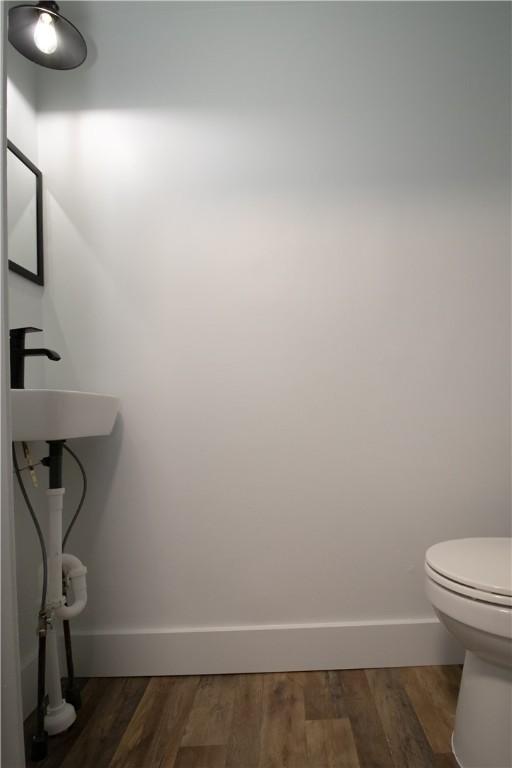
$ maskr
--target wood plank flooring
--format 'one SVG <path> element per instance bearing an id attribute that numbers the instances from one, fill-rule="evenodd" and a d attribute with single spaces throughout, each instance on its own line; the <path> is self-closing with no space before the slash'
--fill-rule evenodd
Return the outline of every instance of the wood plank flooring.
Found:
<path id="1" fill-rule="evenodd" d="M 137 678 L 99 678 L 81 681 L 83 703 L 76 724 L 66 733 L 50 739 L 48 759 L 39 763 L 27 762 L 27 766 L 45 768 L 457 768 L 449 748 L 461 670 L 455 666 L 213 676 Z M 34 714 L 26 722 L 27 744 L 34 727 Z"/>

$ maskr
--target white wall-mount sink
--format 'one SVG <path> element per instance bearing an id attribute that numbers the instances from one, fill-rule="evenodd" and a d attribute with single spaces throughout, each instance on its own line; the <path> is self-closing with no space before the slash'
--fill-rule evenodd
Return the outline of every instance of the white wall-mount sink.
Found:
<path id="1" fill-rule="evenodd" d="M 93 393 L 63 390 L 27 389 L 11 389 L 12 424 L 12 441 L 42 441 L 63 440 L 83 437 L 107 435 L 112 431 L 119 406 L 119 399 L 115 396 Z"/>

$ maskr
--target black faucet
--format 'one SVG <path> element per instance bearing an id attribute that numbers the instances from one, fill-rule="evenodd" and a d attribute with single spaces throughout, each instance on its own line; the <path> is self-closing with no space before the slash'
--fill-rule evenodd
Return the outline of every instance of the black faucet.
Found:
<path id="1" fill-rule="evenodd" d="M 25 349 L 25 339 L 26 333 L 33 332 L 39 332 L 42 330 L 34 327 L 10 329 L 10 353 L 11 389 L 24 389 L 24 380 L 25 358 L 31 356 L 44 356 L 53 361 L 58 361 L 61 359 L 59 354 L 49 349 L 43 348 Z"/>

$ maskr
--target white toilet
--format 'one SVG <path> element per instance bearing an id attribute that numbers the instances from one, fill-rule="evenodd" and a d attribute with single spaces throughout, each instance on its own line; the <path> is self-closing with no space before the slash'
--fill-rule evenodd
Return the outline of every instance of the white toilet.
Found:
<path id="1" fill-rule="evenodd" d="M 458 701 L 452 746 L 455 758 L 462 768 L 511 768 L 512 764 L 512 538 L 473 538 L 443 542 L 428 548 L 425 561 L 427 595 L 441 621 L 466 649 L 464 668 Z"/>

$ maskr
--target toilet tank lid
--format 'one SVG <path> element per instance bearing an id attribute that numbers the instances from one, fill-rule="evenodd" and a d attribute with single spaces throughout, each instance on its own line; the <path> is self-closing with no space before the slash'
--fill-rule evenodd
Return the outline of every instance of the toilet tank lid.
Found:
<path id="1" fill-rule="evenodd" d="M 453 540 L 439 543 L 432 546 L 426 551 L 426 561 L 430 567 L 447 578 L 465 585 L 473 587 L 483 591 L 503 595 L 512 595 L 512 538 L 501 537 L 499 538 L 474 538 Z"/>

